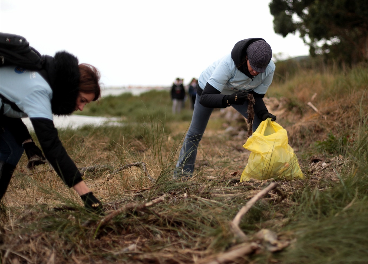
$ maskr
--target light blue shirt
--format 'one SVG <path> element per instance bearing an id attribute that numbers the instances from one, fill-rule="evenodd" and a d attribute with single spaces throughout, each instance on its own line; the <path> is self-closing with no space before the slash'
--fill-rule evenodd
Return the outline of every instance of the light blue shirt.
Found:
<path id="1" fill-rule="evenodd" d="M 13 110 L 10 105 L 4 103 L 4 115 L 15 118 L 25 117 L 36 118 L 45 118 L 53 120 L 53 116 L 51 108 L 52 90 L 49 85 L 38 72 L 30 71 L 13 66 L 0 67 L 0 93 L 10 101 L 15 103 L 24 113 L 21 113 Z M 0 108 L 3 104 L 2 100 L 0 97 Z"/>
<path id="2" fill-rule="evenodd" d="M 228 95 L 240 90 L 252 90 L 259 94 L 265 94 L 272 82 L 275 69 L 276 68 L 274 62 L 271 60 L 266 69 L 264 73 L 261 73 L 254 77 L 253 80 L 237 69 L 234 62 L 231 57 L 231 53 L 213 63 L 206 69 L 202 72 L 198 80 L 200 88 L 204 89 L 207 82 L 223 94 Z"/>

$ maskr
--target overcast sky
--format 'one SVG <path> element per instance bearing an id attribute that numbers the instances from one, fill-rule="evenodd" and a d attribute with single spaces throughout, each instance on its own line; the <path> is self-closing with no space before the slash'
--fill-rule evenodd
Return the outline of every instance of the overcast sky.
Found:
<path id="1" fill-rule="evenodd" d="M 22 35 L 42 54 L 54 55 L 56 51 L 65 50 L 77 56 L 79 61 L 92 64 L 100 70 L 104 87 L 136 85 L 152 86 L 159 85 L 169 86 L 177 76 L 183 78 L 186 85 L 193 77 L 198 78 L 199 74 L 212 62 L 229 53 L 237 41 L 252 37 L 263 37 L 271 46 L 275 55 L 281 53 L 287 57 L 307 55 L 309 49 L 297 35 L 291 35 L 285 38 L 273 32 L 273 19 L 268 6 L 271 0 L 228 0 L 224 1 L 204 0 L 106 0 L 102 1 L 88 0 L 0 0 L 0 32 L 4 32 Z"/>

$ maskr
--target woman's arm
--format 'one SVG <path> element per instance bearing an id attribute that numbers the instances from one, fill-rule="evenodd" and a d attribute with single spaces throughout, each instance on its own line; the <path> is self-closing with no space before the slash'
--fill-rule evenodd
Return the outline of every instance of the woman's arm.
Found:
<path id="1" fill-rule="evenodd" d="M 202 92 L 200 99 L 200 102 L 203 106 L 211 108 L 223 108 L 227 107 L 227 105 L 223 103 L 224 95 L 222 95 L 220 91 L 216 89 L 211 85 L 208 83 L 207 83 L 205 88 Z"/>
<path id="2" fill-rule="evenodd" d="M 82 181 L 73 186 L 73 189 L 81 196 L 85 194 L 90 192 L 90 190 L 87 186 L 84 181 Z"/>
<path id="3" fill-rule="evenodd" d="M 75 164 L 69 156 L 66 151 L 58 137 L 58 133 L 54 125 L 53 121 L 45 118 L 30 118 L 36 134 L 46 158 L 50 163 L 61 178 L 68 187 L 72 187 L 82 181 L 82 176 Z"/>

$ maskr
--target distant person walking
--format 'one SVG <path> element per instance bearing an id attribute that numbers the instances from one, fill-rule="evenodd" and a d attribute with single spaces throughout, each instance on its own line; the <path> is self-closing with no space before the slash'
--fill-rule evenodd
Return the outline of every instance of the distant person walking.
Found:
<path id="1" fill-rule="evenodd" d="M 191 83 L 189 85 L 188 91 L 189 97 L 190 95 L 192 109 L 194 109 L 194 107 L 197 91 L 198 84 L 198 80 L 195 78 L 194 77 L 191 81 Z"/>
<path id="2" fill-rule="evenodd" d="M 264 96 L 272 82 L 275 69 L 275 64 L 271 61 L 272 55 L 272 51 L 270 45 L 264 40 L 260 38 L 251 38 L 238 41 L 230 53 L 213 63 L 206 69 L 201 74 L 198 80 L 199 84 L 191 123 L 183 143 L 174 173 L 174 179 L 182 178 L 187 179 L 193 175 L 198 145 L 201 140 L 212 112 L 214 108 L 224 108 L 231 106 L 234 108 L 246 118 L 248 117 L 247 111 L 248 105 L 248 94 L 252 94 L 255 100 L 254 110 L 255 114 L 253 122 L 253 132 L 259 126 L 260 122 L 269 118 L 275 122 L 276 116 L 269 113 L 263 100 Z"/>
<path id="3" fill-rule="evenodd" d="M 172 86 L 171 91 L 171 97 L 173 105 L 172 106 L 172 112 L 173 114 L 180 113 L 183 107 L 184 103 L 184 99 L 186 94 L 182 79 L 178 78 L 176 78 L 176 79 Z"/>

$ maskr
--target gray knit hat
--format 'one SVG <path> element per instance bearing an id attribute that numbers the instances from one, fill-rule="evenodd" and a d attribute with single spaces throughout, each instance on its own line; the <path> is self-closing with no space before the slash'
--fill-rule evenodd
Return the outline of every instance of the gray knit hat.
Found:
<path id="1" fill-rule="evenodd" d="M 264 72 L 272 57 L 272 50 L 270 46 L 266 41 L 262 40 L 258 40 L 249 45 L 247 49 L 247 54 L 250 65 L 254 70 L 260 73 Z"/>

